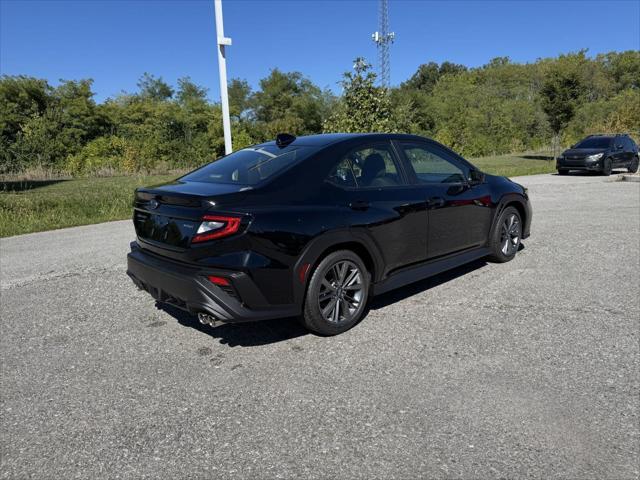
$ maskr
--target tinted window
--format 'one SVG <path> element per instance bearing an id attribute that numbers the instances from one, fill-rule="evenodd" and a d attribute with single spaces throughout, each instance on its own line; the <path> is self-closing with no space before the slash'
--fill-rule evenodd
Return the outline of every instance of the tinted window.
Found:
<path id="1" fill-rule="evenodd" d="M 356 187 L 357 185 L 356 181 L 351 164 L 351 161 L 347 158 L 345 158 L 334 168 L 330 174 L 327 179 L 328 182 L 340 187 Z"/>
<path id="2" fill-rule="evenodd" d="M 608 148 L 611 143 L 611 138 L 607 137 L 593 137 L 580 141 L 574 148 Z"/>
<path id="3" fill-rule="evenodd" d="M 466 181 L 467 177 L 463 168 L 459 165 L 443 151 L 429 145 L 411 144 L 401 144 L 401 148 L 415 173 L 418 180 L 422 183 L 457 183 Z"/>
<path id="4" fill-rule="evenodd" d="M 625 149 L 632 152 L 636 150 L 635 149 L 634 143 L 632 139 L 628 137 L 626 137 L 625 140 Z"/>
<path id="5" fill-rule="evenodd" d="M 274 145 L 267 145 L 243 149 L 226 156 L 184 176 L 181 180 L 200 182 L 233 184 L 254 185 L 275 175 L 279 172 L 309 156 L 314 151 L 312 148 L 291 146 L 282 149 Z"/>
<path id="6" fill-rule="evenodd" d="M 390 145 L 379 144 L 361 147 L 350 152 L 338 165 L 338 169 L 346 162 L 350 165 L 355 178 L 356 186 L 360 188 L 373 187 L 385 187 L 401 185 L 403 183 L 400 177 L 397 166 L 393 157 Z"/>

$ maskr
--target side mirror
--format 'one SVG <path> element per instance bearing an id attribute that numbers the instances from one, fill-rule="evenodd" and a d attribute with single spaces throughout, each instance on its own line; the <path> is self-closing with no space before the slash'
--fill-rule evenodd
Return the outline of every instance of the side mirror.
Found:
<path id="1" fill-rule="evenodd" d="M 623 145 L 619 144 L 621 145 L 617 145 L 616 148 L 617 150 L 621 150 L 623 149 Z"/>
<path id="2" fill-rule="evenodd" d="M 471 170 L 469 174 L 469 183 L 472 185 L 476 185 L 484 183 L 485 179 L 485 174 L 482 172 L 478 170 Z"/>

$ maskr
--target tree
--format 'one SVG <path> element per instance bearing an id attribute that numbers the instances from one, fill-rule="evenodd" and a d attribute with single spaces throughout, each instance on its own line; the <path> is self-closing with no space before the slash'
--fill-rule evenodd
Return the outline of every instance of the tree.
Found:
<path id="1" fill-rule="evenodd" d="M 342 79 L 343 92 L 339 98 L 315 85 L 301 73 L 272 70 L 254 93 L 246 81 L 235 79 L 230 82 L 229 91 L 234 149 L 272 139 L 281 131 L 300 135 L 331 131 L 362 132 L 376 131 L 413 133 L 433 137 L 468 157 L 548 148 L 550 140 L 572 143 L 586 134 L 601 131 L 625 131 L 640 137 L 640 51 L 612 52 L 590 58 L 582 51 L 521 65 L 502 56 L 482 66 L 470 69 L 450 62 L 422 64 L 407 81 L 389 91 L 375 86 L 375 75 L 361 58 Z M 98 104 L 93 99 L 92 80 L 61 81 L 55 88 L 45 80 L 24 76 L 0 76 L 0 173 L 15 172 L 37 166 L 83 174 L 110 171 L 128 172 L 190 168 L 215 159 L 224 152 L 220 105 L 207 99 L 207 90 L 187 77 L 180 78 L 175 87 L 148 73 L 140 79 L 138 93 L 120 95 Z"/>
<path id="2" fill-rule="evenodd" d="M 616 93 L 629 88 L 638 90 L 640 87 L 640 51 L 633 50 L 622 52 L 612 52 L 605 54 L 601 54 L 596 57 L 596 61 L 601 67 L 613 83 Z"/>
<path id="3" fill-rule="evenodd" d="M 173 96 L 174 90 L 166 83 L 162 79 L 162 77 L 157 78 L 149 73 L 145 72 L 138 82 L 137 85 L 140 91 L 140 96 L 157 101 L 167 100 Z"/>
<path id="4" fill-rule="evenodd" d="M 63 161 L 65 157 L 78 151 L 89 141 L 104 134 L 108 128 L 108 120 L 97 107 L 93 98 L 94 94 L 92 90 L 93 80 L 89 79 L 75 81 L 71 80 L 62 82 L 52 93 L 53 99 L 48 111 L 54 116 L 59 124 L 58 138 L 65 146 L 65 151 L 61 153 L 61 157 L 58 161 Z"/>
<path id="5" fill-rule="evenodd" d="M 251 95 L 252 91 L 251 87 L 246 80 L 245 80 L 235 78 L 230 81 L 228 88 L 229 105 L 230 109 L 230 115 L 239 121 L 245 113 L 250 107 Z"/>
<path id="6" fill-rule="evenodd" d="M 553 71 L 545 82 L 541 91 L 543 102 L 542 101 L 543 108 L 548 117 L 549 123 L 554 134 L 558 135 L 574 116 L 576 107 L 582 92 L 582 88 L 579 78 L 572 72 L 567 72 Z"/>
<path id="7" fill-rule="evenodd" d="M 188 105 L 194 103 L 207 103 L 207 95 L 208 89 L 197 85 L 193 82 L 190 77 L 184 77 L 179 79 L 178 80 L 178 90 L 176 96 L 178 102 L 184 105 Z"/>
<path id="8" fill-rule="evenodd" d="M 418 66 L 418 69 L 409 80 L 401 84 L 401 89 L 410 89 L 419 90 L 426 93 L 431 93 L 440 78 L 446 75 L 455 75 L 467 71 L 467 67 L 449 62 L 444 62 L 440 65 L 434 62 L 429 63 Z"/>
<path id="9" fill-rule="evenodd" d="M 553 132 L 557 136 L 573 117 L 576 109 L 582 100 L 586 90 L 582 73 L 583 66 L 587 61 L 585 56 L 586 50 L 575 54 L 561 56 L 559 60 L 553 64 L 547 73 L 546 78 L 541 88 L 542 106 L 548 117 L 549 124 Z"/>
<path id="10" fill-rule="evenodd" d="M 0 173 L 21 170 L 28 165 L 30 157 L 21 153 L 27 149 L 25 145 L 20 146 L 16 143 L 23 137 L 26 126 L 35 119 L 44 115 L 51 101 L 51 94 L 52 90 L 47 81 L 25 76 L 1 76 L 0 81 Z"/>
<path id="11" fill-rule="evenodd" d="M 371 66 L 362 58 L 357 58 L 354 62 L 354 72 L 345 72 L 342 80 L 343 94 L 332 114 L 325 122 L 323 127 L 325 132 L 388 132 L 392 130 L 391 119 L 391 106 L 388 92 L 384 88 L 375 86 L 376 74 L 371 70 Z"/>
<path id="12" fill-rule="evenodd" d="M 604 99 L 594 102 L 587 102 L 581 105 L 563 132 L 563 138 L 566 144 L 573 144 L 582 138 L 586 134 L 590 134 L 606 132 L 624 132 L 632 134 L 636 140 L 640 142 L 640 90 L 633 88 L 629 88 L 608 99 Z"/>
<path id="13" fill-rule="evenodd" d="M 260 80 L 260 90 L 254 93 L 251 98 L 251 105 L 254 119 L 258 123 L 257 127 L 261 132 L 264 140 L 273 138 L 276 133 L 285 132 L 297 135 L 302 135 L 321 132 L 326 105 L 327 96 L 315 85 L 299 72 L 282 72 L 277 69 L 273 69 L 268 77 Z"/>

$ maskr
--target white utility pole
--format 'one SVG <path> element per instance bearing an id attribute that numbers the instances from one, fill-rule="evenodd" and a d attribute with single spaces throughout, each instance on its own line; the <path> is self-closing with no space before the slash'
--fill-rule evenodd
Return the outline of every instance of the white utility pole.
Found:
<path id="1" fill-rule="evenodd" d="M 224 33 L 222 7 L 222 0 L 214 0 L 216 29 L 218 53 L 219 74 L 223 125 L 225 145 L 225 154 L 230 154 L 232 151 L 232 146 L 229 109 L 225 51 L 225 47 L 232 44 L 231 38 L 225 37 Z"/>

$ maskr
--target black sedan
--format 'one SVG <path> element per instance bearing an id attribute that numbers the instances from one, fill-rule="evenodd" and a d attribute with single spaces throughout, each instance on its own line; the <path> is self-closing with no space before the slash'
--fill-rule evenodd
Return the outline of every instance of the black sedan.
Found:
<path id="1" fill-rule="evenodd" d="M 501 263 L 514 259 L 522 240 L 529 235 L 532 214 L 526 189 L 506 178 L 485 174 L 454 152 L 432 140 L 412 135 L 390 134 L 324 134 L 297 138 L 282 134 L 274 141 L 239 150 L 169 183 L 136 190 L 134 220 L 137 237 L 128 256 L 128 273 L 136 285 L 150 293 L 158 301 L 172 304 L 199 316 L 202 323 L 237 322 L 298 315 L 308 329 L 320 334 L 333 335 L 349 329 L 362 318 L 368 298 L 486 256 Z"/>

